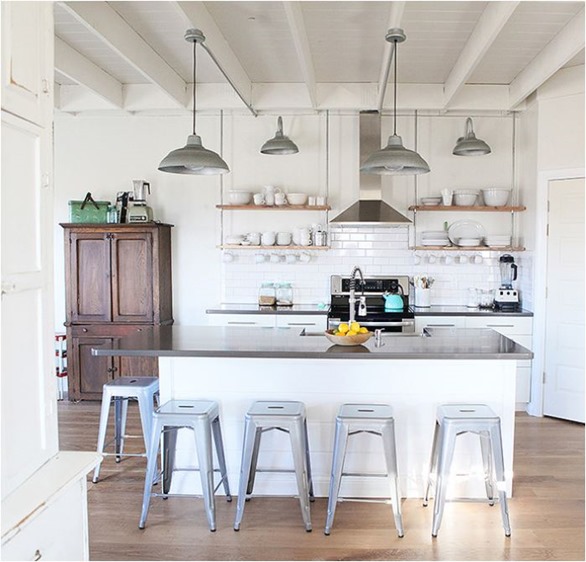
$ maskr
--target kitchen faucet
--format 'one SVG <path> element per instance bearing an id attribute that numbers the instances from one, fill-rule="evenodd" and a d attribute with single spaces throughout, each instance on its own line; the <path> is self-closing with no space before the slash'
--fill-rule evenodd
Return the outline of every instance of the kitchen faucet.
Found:
<path id="1" fill-rule="evenodd" d="M 359 299 L 358 316 L 367 316 L 366 299 L 364 292 L 364 278 L 361 269 L 357 266 L 355 266 L 350 277 L 349 298 L 349 323 L 355 322 L 355 304 L 357 300 L 355 295 L 356 275 L 359 274 L 362 283 L 361 287 L 362 293 Z"/>

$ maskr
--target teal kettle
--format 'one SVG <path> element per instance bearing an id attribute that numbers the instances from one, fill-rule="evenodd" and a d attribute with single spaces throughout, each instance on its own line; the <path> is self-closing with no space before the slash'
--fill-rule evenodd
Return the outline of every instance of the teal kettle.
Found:
<path id="1" fill-rule="evenodd" d="M 401 295 L 397 293 L 390 293 L 386 292 L 382 295 L 385 300 L 385 311 L 402 311 L 404 307 L 403 299 Z"/>

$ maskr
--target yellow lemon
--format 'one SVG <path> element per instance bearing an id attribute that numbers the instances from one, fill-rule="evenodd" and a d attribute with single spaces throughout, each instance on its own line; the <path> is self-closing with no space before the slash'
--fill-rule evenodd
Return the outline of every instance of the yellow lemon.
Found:
<path id="1" fill-rule="evenodd" d="M 359 329 L 359 333 L 364 334 L 364 333 L 368 333 L 368 329 L 366 327 L 362 327 Z"/>
<path id="2" fill-rule="evenodd" d="M 361 327 L 359 323 L 357 322 L 352 322 L 350 325 L 350 330 L 357 332 L 359 331 Z"/>
<path id="3" fill-rule="evenodd" d="M 345 334 L 348 336 L 352 336 L 358 334 L 358 332 L 354 330 L 350 330 Z"/>
<path id="4" fill-rule="evenodd" d="M 338 332 L 340 332 L 340 334 L 343 334 L 349 331 L 350 328 L 349 328 L 348 324 L 344 323 L 341 323 L 338 327 Z"/>

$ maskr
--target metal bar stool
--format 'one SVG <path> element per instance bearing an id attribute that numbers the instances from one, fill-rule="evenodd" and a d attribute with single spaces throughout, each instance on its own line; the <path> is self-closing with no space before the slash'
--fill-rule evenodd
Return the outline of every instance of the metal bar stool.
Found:
<path id="1" fill-rule="evenodd" d="M 362 500 L 339 497 L 339 493 L 342 476 L 390 477 L 391 498 L 396 529 L 399 537 L 404 537 L 398 481 L 397 461 L 393 413 L 391 405 L 381 404 L 344 404 L 340 407 L 336 420 L 336 424 L 326 523 L 324 533 L 329 536 L 333 524 L 337 502 L 342 501 L 388 501 L 386 500 Z M 360 433 L 367 433 L 380 436 L 382 440 L 387 469 L 387 474 L 360 473 L 344 473 L 343 469 L 348 437 Z"/>
<path id="2" fill-rule="evenodd" d="M 99 428 L 97 452 L 104 456 L 115 456 L 118 463 L 123 456 L 138 456 L 147 457 L 151 439 L 152 417 L 154 406 L 154 399 L 158 400 L 159 390 L 159 381 L 157 377 L 120 377 L 103 385 L 103 390 Z M 138 403 L 145 449 L 145 453 L 123 453 L 124 439 L 135 436 L 126 435 L 126 423 L 129 400 L 134 400 Z M 115 403 L 115 412 L 114 437 L 107 443 L 105 442 L 111 401 Z M 93 483 L 97 483 L 101 466 L 101 460 L 94 470 Z M 104 448 L 108 446 L 115 441 L 115 453 L 104 453 Z"/>
<path id="3" fill-rule="evenodd" d="M 423 505 L 427 507 L 433 472 L 436 472 L 436 489 L 432 527 L 432 536 L 436 538 L 441 524 L 448 485 L 449 474 L 457 435 L 469 432 L 479 435 L 484 472 L 486 493 L 489 505 L 494 505 L 495 499 L 494 491 L 496 486 L 501 512 L 503 525 L 507 538 L 511 533 L 505 485 L 505 478 L 500 419 L 489 406 L 481 404 L 447 404 L 438 406 L 432 449 L 429 474 Z"/>
<path id="4" fill-rule="evenodd" d="M 151 496 L 161 496 L 165 499 L 170 496 L 187 496 L 187 494 L 169 494 L 173 472 L 183 470 L 200 472 L 203 498 L 210 531 L 216 531 L 215 510 L 215 493 L 219 487 L 223 485 L 227 501 L 231 501 L 220 422 L 218 403 L 214 401 L 196 400 L 170 400 L 158 408 L 153 414 L 153 428 L 147 466 L 142 507 L 139 528 L 144 530 L 147 519 Z M 176 434 L 180 428 L 189 428 L 194 432 L 199 468 L 178 469 L 174 466 Z M 163 493 L 157 494 L 151 492 L 157 466 L 157 456 L 161 433 L 168 434 L 170 438 L 164 439 L 163 468 Z M 212 434 L 220 469 L 213 469 Z M 220 482 L 214 487 L 213 472 L 220 472 L 221 476 Z"/>
<path id="5" fill-rule="evenodd" d="M 262 434 L 268 431 L 277 430 L 288 433 L 290 437 L 301 510 L 306 531 L 310 532 L 312 528 L 310 514 L 310 502 L 314 499 L 308 441 L 307 426 L 304 403 L 295 401 L 256 401 L 250 407 L 245 417 L 245 426 L 236 516 L 234 526 L 235 531 L 239 530 L 243 516 L 245 501 L 252 495 L 256 472 L 293 472 L 293 470 L 271 469 L 257 469 L 257 464 Z"/>

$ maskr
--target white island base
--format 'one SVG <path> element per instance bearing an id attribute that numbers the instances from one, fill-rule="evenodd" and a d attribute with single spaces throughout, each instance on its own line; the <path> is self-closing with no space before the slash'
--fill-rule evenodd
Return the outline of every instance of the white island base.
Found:
<path id="1" fill-rule="evenodd" d="M 350 360 L 335 359 L 190 357 L 159 357 L 161 402 L 171 399 L 212 399 L 219 403 L 230 487 L 235 496 L 238 485 L 245 413 L 254 400 L 299 400 L 306 404 L 311 459 L 315 496 L 327 497 L 336 414 L 341 403 L 389 403 L 394 410 L 401 497 L 421 498 L 424 494 L 437 406 L 443 403 L 483 403 L 491 407 L 501 418 L 507 494 L 512 494 L 516 360 L 436 360 L 415 359 L 411 360 L 362 360 L 355 357 Z M 485 491 L 479 441 L 477 435 L 465 434 L 457 438 L 448 498 L 485 498 Z M 380 437 L 367 434 L 350 436 L 344 472 L 386 472 Z M 282 432 L 272 431 L 262 436 L 258 468 L 293 468 L 288 435 Z M 387 478 L 344 477 L 340 493 L 342 497 L 389 497 Z M 285 473 L 258 473 L 253 494 L 291 496 L 297 493 L 294 475 Z M 177 441 L 177 467 L 195 467 L 197 462 L 192 433 L 184 428 Z M 170 493 L 200 493 L 199 474 L 195 472 L 175 472 Z"/>

